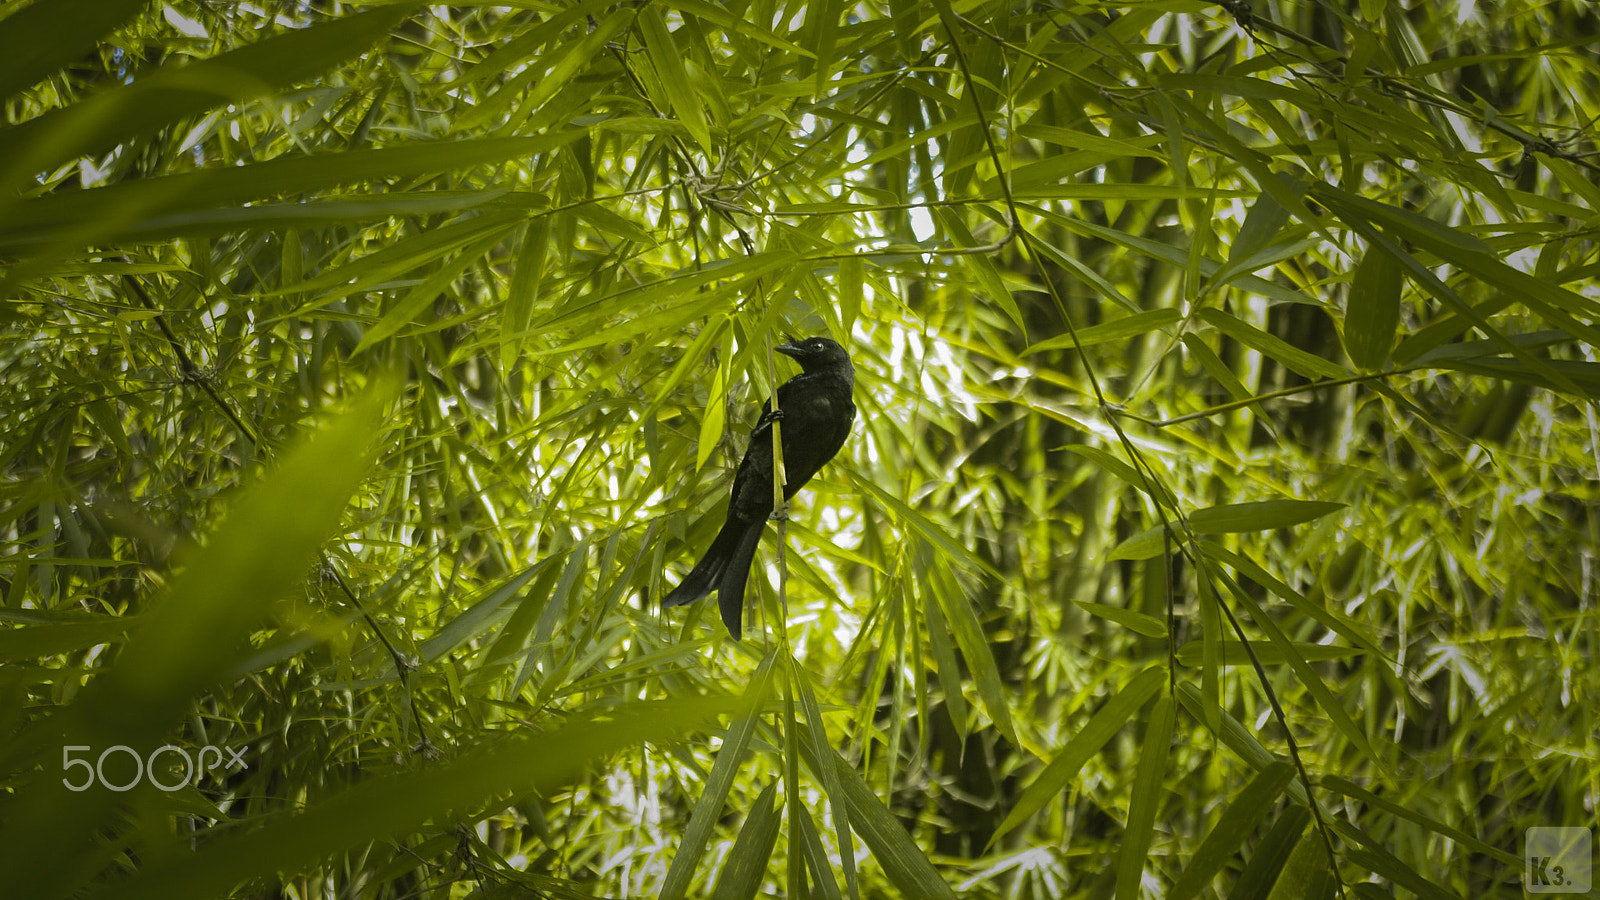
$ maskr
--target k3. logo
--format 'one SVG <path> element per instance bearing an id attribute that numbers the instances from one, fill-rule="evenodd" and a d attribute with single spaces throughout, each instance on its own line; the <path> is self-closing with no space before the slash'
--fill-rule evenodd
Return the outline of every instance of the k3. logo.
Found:
<path id="1" fill-rule="evenodd" d="M 1594 839 L 1591 829 L 1582 827 L 1533 827 L 1525 832 L 1525 868 L 1523 881 L 1525 892 L 1532 894 L 1572 894 L 1589 892 L 1592 880 Z"/>

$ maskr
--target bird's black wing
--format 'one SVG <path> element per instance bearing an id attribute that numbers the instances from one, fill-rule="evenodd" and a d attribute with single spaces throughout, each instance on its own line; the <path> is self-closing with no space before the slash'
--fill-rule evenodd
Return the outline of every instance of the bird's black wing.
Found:
<path id="1" fill-rule="evenodd" d="M 780 409 L 783 413 L 782 436 L 786 479 L 785 496 L 789 499 L 838 453 L 847 438 L 855 416 L 850 384 L 830 372 L 800 375 L 781 386 L 778 393 Z"/>
<path id="2" fill-rule="evenodd" d="M 734 596 L 736 601 L 731 616 L 724 599 L 723 617 L 735 639 L 741 635 L 739 609 L 742 605 L 743 588 L 765 521 L 773 510 L 772 476 L 771 406 L 769 401 L 751 437 L 734 479 L 726 518 L 716 538 L 688 576 L 661 601 L 664 607 L 684 605 L 696 601 L 716 589 L 723 598 Z"/>
<path id="3" fill-rule="evenodd" d="M 778 411 L 766 404 L 747 445 L 733 483 L 725 521 L 710 548 L 682 583 L 662 600 L 664 607 L 688 604 L 716 589 L 722 617 L 733 638 L 741 638 L 744 590 L 765 523 L 774 509 L 772 421 L 780 420 L 785 471 L 784 498 L 790 498 L 843 448 L 856 413 L 852 398 L 853 369 L 843 349 L 829 340 L 811 339 L 777 348 L 799 359 L 805 371 L 781 385 L 777 393 Z"/>

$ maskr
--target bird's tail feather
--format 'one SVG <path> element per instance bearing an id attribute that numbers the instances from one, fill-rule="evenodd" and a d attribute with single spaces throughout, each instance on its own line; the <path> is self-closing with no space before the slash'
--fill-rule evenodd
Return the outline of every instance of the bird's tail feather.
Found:
<path id="1" fill-rule="evenodd" d="M 724 623 L 735 640 L 741 639 L 745 587 L 752 565 L 755 552 L 763 532 L 764 521 L 756 521 L 739 534 L 739 539 L 726 561 L 717 587 L 719 605 Z"/>
<path id="2" fill-rule="evenodd" d="M 691 571 L 677 587 L 662 599 L 662 607 L 682 606 L 700 599 L 716 588 L 728 562 L 739 542 L 742 530 L 736 520 L 730 519 L 724 524 L 710 547 Z"/>

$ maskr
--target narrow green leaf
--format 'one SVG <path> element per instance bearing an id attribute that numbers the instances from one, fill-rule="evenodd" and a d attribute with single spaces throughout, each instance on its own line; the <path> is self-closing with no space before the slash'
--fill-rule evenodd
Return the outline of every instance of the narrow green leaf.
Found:
<path id="1" fill-rule="evenodd" d="M 1480 241 L 1419 216 L 1322 185 L 1318 196 L 1360 235 L 1398 260 L 1417 284 L 1471 322 L 1525 367 L 1559 390 L 1578 395 L 1587 394 L 1554 367 L 1514 343 L 1476 309 L 1374 224 L 1380 222 L 1402 239 L 1413 242 L 1523 302 L 1547 321 L 1592 344 L 1600 344 L 1600 330 L 1587 323 L 1600 318 L 1600 303 L 1511 268 L 1494 256 Z"/>
<path id="2" fill-rule="evenodd" d="M 726 337 L 723 352 L 719 354 L 708 397 L 708 401 L 702 418 L 696 454 L 695 472 L 701 472 L 724 434 L 728 399 L 726 390 L 727 380 L 726 374 L 731 361 L 728 351 L 731 347 L 731 331 Z"/>
<path id="3" fill-rule="evenodd" d="M 462 114 L 451 124 L 455 133 L 468 133 L 497 125 L 507 117 L 509 108 L 537 109 L 543 107 L 599 57 L 606 44 L 632 22 L 632 11 L 624 8 L 602 17 L 597 27 L 575 40 L 564 40 L 558 37 L 548 43 L 546 52 L 528 58 L 529 67 L 503 83 L 480 103 Z M 492 73 L 474 70 L 473 76 L 486 78 Z M 565 15 L 576 10 L 564 10 Z"/>
<path id="4" fill-rule="evenodd" d="M 905 159 L 914 147 L 923 146 L 960 128 L 966 123 L 959 118 L 943 120 L 879 148 L 859 161 L 851 160 L 837 160 L 833 167 L 824 168 L 812 177 L 823 178 L 832 178 L 843 172 L 856 170 L 862 167 L 873 167 L 885 162 Z"/>
<path id="5" fill-rule="evenodd" d="M 806 7 L 806 24 L 812 36 L 811 45 L 815 58 L 814 84 L 818 94 L 824 93 L 836 62 L 835 48 L 842 12 L 839 0 L 817 0 Z"/>
<path id="6" fill-rule="evenodd" d="M 1459 896 L 1445 889 L 1420 873 L 1392 853 L 1387 847 L 1347 820 L 1335 820 L 1336 829 L 1359 846 L 1345 848 L 1343 856 L 1350 863 L 1364 868 L 1414 893 L 1417 897 L 1429 900 L 1459 900 Z"/>
<path id="7" fill-rule="evenodd" d="M 1078 173 L 1130 157 L 1160 157 L 1158 152 L 1141 148 L 1135 143 L 1101 138 L 1096 149 L 1081 147 L 1018 166 L 1010 173 L 1015 194 L 1037 197 L 1057 189 L 1064 182 L 1080 185 L 1091 184 L 1074 178 Z M 984 196 L 1001 195 L 997 178 L 990 177 L 980 180 L 977 191 Z M 1158 135 L 1149 135 L 1142 139 L 1147 147 L 1159 143 L 1162 138 Z M 1038 132 L 1063 131 L 1074 134 L 1066 129 L 1054 129 L 1050 126 L 1037 126 Z M 1024 132 L 1035 129 L 1025 126 Z"/>
<path id="8" fill-rule="evenodd" d="M 1381 248 L 1370 247 L 1356 268 L 1351 285 L 1345 314 L 1344 333 L 1346 352 L 1356 367 L 1369 370 L 1379 369 L 1387 362 L 1399 321 L 1399 309 L 1403 279 L 1400 263 Z"/>
<path id="9" fill-rule="evenodd" d="M 288 288 L 268 294 L 273 297 L 291 294 L 317 295 L 291 311 L 286 316 L 302 317 L 335 301 L 351 295 L 377 290 L 416 269 L 425 267 L 473 243 L 489 232 L 514 227 L 522 215 L 513 211 L 498 211 L 469 216 L 417 233 L 403 236 L 372 253 L 355 258 L 342 265 L 331 266 L 315 276 L 297 283 L 292 291 Z"/>
<path id="10" fill-rule="evenodd" d="M 1267 636 L 1315 700 L 1317 705 L 1335 728 L 1381 770 L 1384 766 L 1367 734 L 1351 718 L 1343 703 L 1335 696 L 1315 670 L 1283 632 L 1273 617 L 1268 616 L 1252 596 L 1224 574 L 1220 576 L 1227 585 L 1232 595 L 1245 606 L 1254 622 Z"/>
<path id="11" fill-rule="evenodd" d="M 799 261 L 796 254 L 786 251 L 772 251 L 690 267 L 643 286 L 623 288 L 564 308 L 555 317 L 535 322 L 534 331 L 572 330 L 578 335 L 563 345 L 541 353 L 564 353 L 599 345 L 613 346 L 633 339 L 638 334 L 671 332 L 713 309 L 725 311 L 728 294 L 748 287 L 752 281 L 780 269 L 790 269 Z M 617 323 L 619 305 L 631 310 L 652 310 Z"/>
<path id="12" fill-rule="evenodd" d="M 1336 874 L 1320 834 L 1314 829 L 1303 833 L 1288 854 L 1275 879 L 1268 897 L 1272 900 L 1334 900 Z"/>
<path id="13" fill-rule="evenodd" d="M 352 196 L 298 203 L 263 203 L 250 206 L 202 209 L 159 216 L 134 215 L 105 223 L 81 222 L 54 229 L 43 229 L 31 233 L 11 232 L 0 237 L 0 252 L 36 252 L 43 248 L 65 249 L 104 241 L 109 233 L 124 241 L 156 241 L 179 237 L 214 237 L 243 231 L 312 228 L 364 224 L 399 216 L 426 216 L 464 211 L 483 206 L 507 195 L 502 191 L 470 191 L 462 192 L 424 191 L 368 196 Z"/>
<path id="14" fill-rule="evenodd" d="M 1020 743 L 1009 705 L 1007 692 L 992 650 L 972 604 L 957 580 L 947 568 L 937 566 L 931 575 L 930 590 L 951 628 L 974 681 L 984 708 L 1000 733 L 1015 745 Z"/>
<path id="15" fill-rule="evenodd" d="M 764 701 L 770 688 L 775 653 L 767 653 L 751 679 L 741 702 L 746 711 L 734 719 L 725 732 L 710 773 L 681 839 L 661 889 L 660 900 L 680 900 L 686 895 L 696 869 L 712 837 L 761 716 Z"/>
<path id="16" fill-rule="evenodd" d="M 280 34 L 197 63 L 167 67 L 7 129 L 0 130 L 0 184 L 12 188 L 39 172 L 74 158 L 149 134 L 186 116 L 293 85 L 365 50 L 409 16 L 421 3 L 409 2 L 382 6 L 364 12 Z"/>
<path id="17" fill-rule="evenodd" d="M 1143 670 L 1097 712 L 1023 792 L 991 839 L 990 846 L 1038 812 L 1066 788 L 1068 783 L 1089 760 L 1119 731 L 1162 685 L 1167 675 L 1160 667 L 1153 666 Z"/>
<path id="18" fill-rule="evenodd" d="M 774 35 L 766 25 L 758 25 L 739 17 L 727 8 L 707 0 L 672 0 L 671 6 L 681 12 L 712 23 L 723 29 L 765 44 L 774 49 L 801 57 L 813 58 L 812 51 Z M 807 93 L 815 89 L 809 84 L 802 87 Z"/>
<path id="19" fill-rule="evenodd" d="M 802 749 L 814 771 L 824 765 L 833 765 L 842 794 L 836 801 L 847 805 L 850 822 L 900 896 L 922 898 L 929 900 L 955 900 L 958 895 L 940 875 L 894 813 L 884 805 L 858 773 L 835 751 L 830 748 L 826 757 L 819 760 L 808 742 Z"/>
<path id="20" fill-rule="evenodd" d="M 0 21 L 0 98 L 4 98 L 38 82 L 92 50 L 98 40 L 134 18 L 150 0 L 79 0 L 71 4 L 42 2 L 23 7 Z"/>
<path id="21" fill-rule="evenodd" d="M 1410 362 L 1420 366 L 1430 366 L 1440 362 L 1451 363 L 1458 361 L 1507 361 L 1499 358 L 1502 348 L 1496 340 L 1474 340 L 1439 344 L 1415 356 Z M 1524 349 L 1538 350 L 1558 344 L 1568 343 L 1574 340 L 1572 335 L 1564 331 L 1550 329 L 1514 335 L 1505 335 L 1511 344 Z"/>
<path id="22" fill-rule="evenodd" d="M 1233 400 L 1242 401 L 1250 399 L 1253 395 L 1201 337 L 1193 333 L 1187 333 L 1182 336 L 1183 344 L 1200 364 L 1228 393 Z M 1249 407 L 1254 411 L 1262 422 L 1272 421 L 1257 403 Z"/>
<path id="23" fill-rule="evenodd" d="M 1116 900 L 1133 900 L 1139 896 L 1145 863 L 1154 834 L 1155 819 L 1160 809 L 1176 717 L 1176 705 L 1170 695 L 1164 694 L 1158 697 L 1150 715 L 1150 723 L 1143 739 L 1139 763 L 1135 772 L 1128 816 L 1116 863 Z"/>
<path id="24" fill-rule="evenodd" d="M 88 190 L 53 193 L 17 203 L 0 226 L 0 247 L 24 239 L 38 242 L 41 234 L 55 236 L 69 233 L 89 222 L 99 223 L 89 232 L 96 240 L 107 241 L 121 237 L 124 228 L 138 230 L 140 222 L 161 216 L 237 207 L 262 198 L 319 191 L 348 184 L 452 171 L 479 165 L 491 165 L 556 149 L 584 133 L 575 129 L 535 137 L 424 142 L 385 148 L 282 158 L 252 165 L 216 167 L 175 175 L 137 179 Z"/>
<path id="25" fill-rule="evenodd" d="M 508 602 L 541 571 L 548 567 L 551 559 L 547 557 L 486 592 L 484 596 L 433 634 L 421 647 L 422 661 L 426 663 L 434 661 L 488 631 L 500 619 L 512 614 Z"/>
<path id="26" fill-rule="evenodd" d="M 1154 496 L 1142 473 L 1129 463 L 1101 448 L 1080 444 L 1071 444 L 1061 448 L 1066 451 L 1085 458 L 1126 484 L 1149 496 Z M 1177 502 L 1158 480 L 1154 486 L 1161 504 L 1170 509 L 1176 509 Z"/>
<path id="27" fill-rule="evenodd" d="M 964 741 L 970 730 L 967 701 L 962 687 L 963 674 L 955 655 L 948 626 L 940 609 L 941 604 L 937 601 L 921 605 L 927 620 L 927 639 L 933 655 L 942 696 L 947 706 L 953 726 Z"/>
<path id="28" fill-rule="evenodd" d="M 1030 122 L 1018 128 L 1018 135 L 1028 140 L 1035 140 L 1073 150 L 1089 150 L 1104 154 L 1108 158 L 1130 158 L 1134 157 L 1159 158 L 1163 155 L 1153 148 L 1163 141 L 1162 135 L 1154 134 L 1121 138 L 1108 137 L 1095 132 Z"/>
<path id="29" fill-rule="evenodd" d="M 993 259 L 986 253 L 967 253 L 960 258 L 976 278 L 991 301 L 1001 309 L 1016 327 L 1019 333 L 1026 333 L 1026 324 L 1022 314 Z M 938 209 L 935 215 L 959 247 L 974 247 L 979 243 L 959 214 L 952 209 Z"/>
<path id="30" fill-rule="evenodd" d="M 1228 270 L 1237 267 L 1241 261 L 1250 259 L 1277 239 L 1290 219 L 1290 212 L 1270 194 L 1264 193 L 1256 198 L 1249 210 L 1237 236 L 1230 248 L 1227 263 L 1213 278 L 1220 282 Z"/>
<path id="31" fill-rule="evenodd" d="M 1220 731 L 1213 732 L 1228 749 L 1259 771 L 1277 763 L 1286 761 L 1262 745 L 1252 730 L 1226 711 L 1218 709 L 1215 714 L 1220 721 Z M 1199 688 L 1189 682 L 1179 682 L 1177 693 L 1178 700 L 1196 721 L 1207 721 L 1207 708 Z M 1296 804 L 1307 803 L 1307 795 L 1303 784 L 1292 780 L 1285 791 Z"/>
<path id="32" fill-rule="evenodd" d="M 501 361 L 503 369 L 510 370 L 520 354 L 525 334 L 529 327 L 539 296 L 540 288 L 545 272 L 545 262 L 550 240 L 551 215 L 537 217 L 527 223 L 513 274 L 508 288 L 505 309 L 501 324 Z"/>
<path id="33" fill-rule="evenodd" d="M 1311 818 L 1309 810 L 1304 806 L 1293 805 L 1286 807 L 1266 835 L 1256 846 L 1227 896 L 1229 900 L 1267 900 L 1280 874 Z"/>
<path id="34" fill-rule="evenodd" d="M 1181 243 L 1176 244 L 1136 235 L 1092 223 L 1082 219 L 1061 215 L 1046 207 L 1030 206 L 1028 211 L 1071 232 L 1103 239 L 1113 244 L 1184 269 L 1190 264 L 1187 246 Z M 1284 302 L 1297 303 L 1318 303 L 1304 294 L 1254 275 L 1243 275 L 1234 280 L 1240 288 L 1250 293 Z M 1222 265 L 1211 259 L 1200 259 L 1199 264 L 1201 274 L 1209 276 Z M 1130 301 L 1127 305 L 1131 313 L 1142 311 L 1141 307 Z"/>
<path id="35" fill-rule="evenodd" d="M 1478 853 L 1495 858 L 1512 867 L 1519 867 L 1524 860 L 1514 854 L 1485 842 L 1469 833 L 1369 791 L 1342 776 L 1326 774 L 1318 779 L 1319 786 L 1344 795 L 1367 805 L 1384 810 L 1397 817 L 1410 821 L 1472 849 Z"/>
<path id="36" fill-rule="evenodd" d="M 692 344 L 681 354 L 668 375 L 660 381 L 655 393 L 645 411 L 631 422 L 627 431 L 617 436 L 617 440 L 625 442 L 632 440 L 635 433 L 647 423 L 655 421 L 656 414 L 673 394 L 703 362 L 713 345 L 721 347 L 724 356 L 731 347 L 731 341 L 723 343 L 724 335 L 729 326 L 730 318 L 727 313 L 714 315 L 697 334 Z"/>
<path id="37" fill-rule="evenodd" d="M 1086 347 L 1101 343 L 1126 341 L 1152 331 L 1164 329 L 1177 323 L 1182 317 L 1177 309 L 1163 308 L 1139 313 L 1077 330 L 1075 343 L 1072 334 L 1061 334 L 1028 347 L 1021 355 L 1025 356 L 1060 349 L 1072 349 L 1078 345 Z"/>
<path id="38" fill-rule="evenodd" d="M 797 802 L 789 807 L 791 827 L 791 861 L 796 857 L 795 848 L 799 850 L 798 858 L 804 862 L 803 871 L 811 874 L 810 891 L 805 895 L 818 897 L 822 900 L 843 900 L 834 876 L 830 855 L 823 845 L 815 821 L 804 804 Z M 802 872 L 799 867 L 791 870 L 791 880 Z"/>
<path id="39" fill-rule="evenodd" d="M 1271 193 L 1262 193 L 1253 202 L 1239 231 L 1230 248 L 1227 260 L 1207 281 L 1204 291 L 1216 291 L 1240 275 L 1247 274 L 1297 254 L 1315 245 L 1318 241 L 1286 242 L 1282 240 L 1284 230 L 1290 220 L 1290 213 Z"/>
<path id="40" fill-rule="evenodd" d="M 1299 642 L 1294 642 L 1296 653 L 1310 661 L 1319 661 L 1348 658 L 1365 655 L 1366 651 L 1360 648 Z M 1223 645 L 1215 663 L 1226 666 L 1250 666 L 1253 660 L 1245 648 L 1234 640 Z M 1200 666 L 1203 661 L 1203 649 L 1200 641 L 1189 641 L 1180 648 L 1177 655 L 1178 661 L 1185 666 Z M 1274 646 L 1268 644 L 1252 647 L 1256 659 L 1264 665 L 1280 665 L 1287 660 Z"/>
<path id="41" fill-rule="evenodd" d="M 678 121 L 682 123 L 709 159 L 715 159 L 717 155 L 704 110 L 691 82 L 681 53 L 667 27 L 658 5 L 648 5 L 639 10 L 638 21 L 647 55 L 659 76 L 669 102 Z"/>
<path id="42" fill-rule="evenodd" d="M 939 555 L 945 559 L 954 561 L 969 569 L 976 569 L 999 577 L 999 573 L 975 554 L 965 543 L 946 531 L 932 519 L 918 511 L 872 482 L 853 476 L 852 483 L 865 490 L 874 500 L 882 505 L 939 551 Z"/>
<path id="43" fill-rule="evenodd" d="M 1286 763 L 1276 763 L 1259 772 L 1236 796 L 1205 838 L 1169 891 L 1167 900 L 1189 900 L 1199 894 L 1236 853 L 1247 836 L 1254 832 L 1295 774 L 1294 768 Z"/>
<path id="44" fill-rule="evenodd" d="M 1197 534 L 1238 533 L 1263 531 L 1294 526 L 1320 517 L 1343 508 L 1345 504 L 1317 501 L 1273 500 L 1228 505 L 1197 510 L 1190 514 L 1188 521 L 1190 531 Z M 1158 524 L 1122 542 L 1108 554 L 1108 560 L 1135 560 L 1156 558 L 1164 551 L 1163 526 Z"/>
<path id="45" fill-rule="evenodd" d="M 1018 200 L 1141 201 L 1174 201 L 1249 196 L 1244 190 L 1204 189 L 1166 184 L 1128 183 L 1105 183 L 1070 181 L 1062 183 L 1039 183 L 1025 186 L 1013 193 Z"/>
<path id="46" fill-rule="evenodd" d="M 573 27 L 588 18 L 601 16 L 612 5 L 604 0 L 582 0 L 545 15 L 538 24 L 520 31 L 512 38 L 499 44 L 479 62 L 468 69 L 462 83 L 475 84 L 500 79 L 503 73 L 531 60 L 541 61 L 540 49 L 563 41 Z"/>
<path id="47" fill-rule="evenodd" d="M 783 705 L 781 718 L 775 717 L 781 724 L 783 777 L 788 829 L 789 857 L 791 861 L 787 868 L 787 888 L 790 893 L 801 895 L 809 893 L 806 889 L 806 863 L 811 862 L 813 879 L 828 880 L 828 867 L 815 865 L 816 854 L 808 844 L 816 844 L 815 828 L 807 830 L 805 826 L 810 822 L 809 807 L 802 789 L 800 775 L 803 754 L 810 755 L 810 744 L 799 740 L 799 727 L 792 687 L 786 680 L 783 687 Z"/>
<path id="48" fill-rule="evenodd" d="M 516 696 L 531 675 L 534 664 L 539 657 L 547 654 L 553 637 L 562 621 L 569 618 L 568 611 L 576 605 L 571 601 L 574 593 L 582 590 L 593 537 L 583 538 L 572 550 L 567 565 L 549 598 L 540 611 L 521 669 L 513 683 L 511 694 Z M 550 659 L 547 663 L 546 675 L 549 671 Z"/>
<path id="49" fill-rule="evenodd" d="M 136 616 L 115 617 L 101 616 L 90 620 L 30 625 L 18 628 L 0 630 L 0 663 L 14 664 L 86 649 L 99 644 L 121 642 L 127 634 L 141 619 Z"/>
<path id="50" fill-rule="evenodd" d="M 781 821 L 775 809 L 778 783 L 773 781 L 760 793 L 749 811 L 717 880 L 710 900 L 754 900 L 769 871 Z M 662 899 L 669 896 L 663 887 Z"/>
<path id="51" fill-rule="evenodd" d="M 834 767 L 823 765 L 816 772 L 829 799 L 841 867 L 844 873 L 847 893 L 852 898 L 860 898 L 854 844 L 851 835 L 850 804 L 843 802 L 844 792 Z M 790 655 L 785 659 L 790 683 L 795 685 L 806 721 L 806 733 L 815 757 L 823 760 L 831 751 L 832 745 L 827 736 L 825 724 L 806 670 Z"/>
<path id="52" fill-rule="evenodd" d="M 1229 336 L 1306 378 L 1342 378 L 1349 374 L 1340 366 L 1328 360 L 1292 346 L 1278 337 L 1269 334 L 1219 309 L 1207 308 L 1199 311 L 1198 317 Z"/>
<path id="53" fill-rule="evenodd" d="M 1154 616 L 1125 608 L 1074 599 L 1074 604 L 1094 615 L 1122 625 L 1130 630 L 1147 637 L 1162 638 L 1168 634 L 1164 621 Z"/>
<path id="54" fill-rule="evenodd" d="M 503 240 L 508 225 L 469 245 L 455 259 L 446 264 L 400 298 L 382 318 L 369 329 L 353 352 L 357 355 L 415 322 L 466 270 L 474 265 L 490 250 Z"/>
<path id="55" fill-rule="evenodd" d="M 129 746 L 137 752 L 150 752 L 182 717 L 195 695 L 210 687 L 227 672 L 251 631 L 261 625 L 271 607 L 304 579 L 321 546 L 335 530 L 348 501 L 370 463 L 372 439 L 389 396 L 387 389 L 374 392 L 329 428 L 294 447 L 270 476 L 238 499 L 206 546 L 192 559 L 126 643 L 113 669 L 91 681 L 63 719 L 64 744 L 91 747 Z M 116 795 L 106 791 L 63 792 L 59 770 L 49 769 L 14 790 L 0 834 L 9 852 L 0 858 L 0 874 L 9 890 L 30 897 L 55 897 L 95 871 L 84 856 L 96 853 L 93 829 L 86 831 L 82 823 L 109 821 L 116 813 Z"/>
<path id="56" fill-rule="evenodd" d="M 394 776 L 369 780 L 317 803 L 296 815 L 283 817 L 252 830 L 235 830 L 203 845 L 198 851 L 152 863 L 124 881 L 107 884 L 90 895 L 90 900 L 156 900 L 173 897 L 225 896 L 250 880 L 300 868 L 329 855 L 409 833 L 431 819 L 450 816 L 455 811 L 492 803 L 514 791 L 555 791 L 618 751 L 650 741 L 673 740 L 703 726 L 736 705 L 731 698 L 714 697 L 635 703 L 605 711 L 603 718 L 579 719 L 542 733 L 524 730 L 505 741 L 470 750 L 453 761 Z"/>
<path id="57" fill-rule="evenodd" d="M 1285 499 L 1239 503 L 1196 510 L 1188 516 L 1191 531 L 1201 534 L 1256 532 L 1295 526 L 1321 517 L 1345 508 L 1346 504 L 1333 502 L 1294 500 Z"/>
<path id="58" fill-rule="evenodd" d="M 440 651 L 431 646 L 436 640 L 447 646 L 446 635 L 455 645 L 486 632 L 498 618 L 494 614 L 513 597 L 520 595 L 505 625 L 485 651 L 480 671 L 491 671 L 523 650 L 545 604 L 550 601 L 550 591 L 555 588 L 555 581 L 568 567 L 561 560 L 570 559 L 573 548 L 546 556 L 453 620 L 423 646 L 424 658 L 433 661 Z M 534 586 L 523 591 L 531 580 Z"/>
<path id="59" fill-rule="evenodd" d="M 573 208 L 572 212 L 595 228 L 600 234 L 618 242 L 628 241 L 648 247 L 656 246 L 657 240 L 650 232 L 607 206 L 597 203 L 585 203 Z"/>
<path id="60" fill-rule="evenodd" d="M 1545 360 L 1536 369 L 1525 364 L 1521 360 L 1494 358 L 1490 359 L 1444 359 L 1434 364 L 1438 366 L 1494 379 L 1505 380 L 1569 393 L 1589 399 L 1600 399 L 1600 363 L 1577 360 Z M 1547 377 L 1547 373 L 1553 373 L 1554 377 Z"/>
<path id="61" fill-rule="evenodd" d="M 1061 250 L 1047 240 L 1034 240 L 1033 245 L 1039 253 L 1062 267 L 1096 291 L 1101 297 L 1120 306 L 1136 317 L 1145 312 L 1138 303 L 1125 295 L 1102 275 L 1086 264 Z"/>

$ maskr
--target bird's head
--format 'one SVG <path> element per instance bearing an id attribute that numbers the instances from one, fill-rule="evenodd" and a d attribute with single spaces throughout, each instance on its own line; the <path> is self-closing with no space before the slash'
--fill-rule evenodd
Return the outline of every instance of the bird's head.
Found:
<path id="1" fill-rule="evenodd" d="M 828 337 L 816 336 L 805 338 L 795 338 L 790 336 L 788 343 L 774 347 L 775 350 L 796 360 L 806 373 L 834 369 L 854 372 L 848 354 L 840 344 Z"/>

